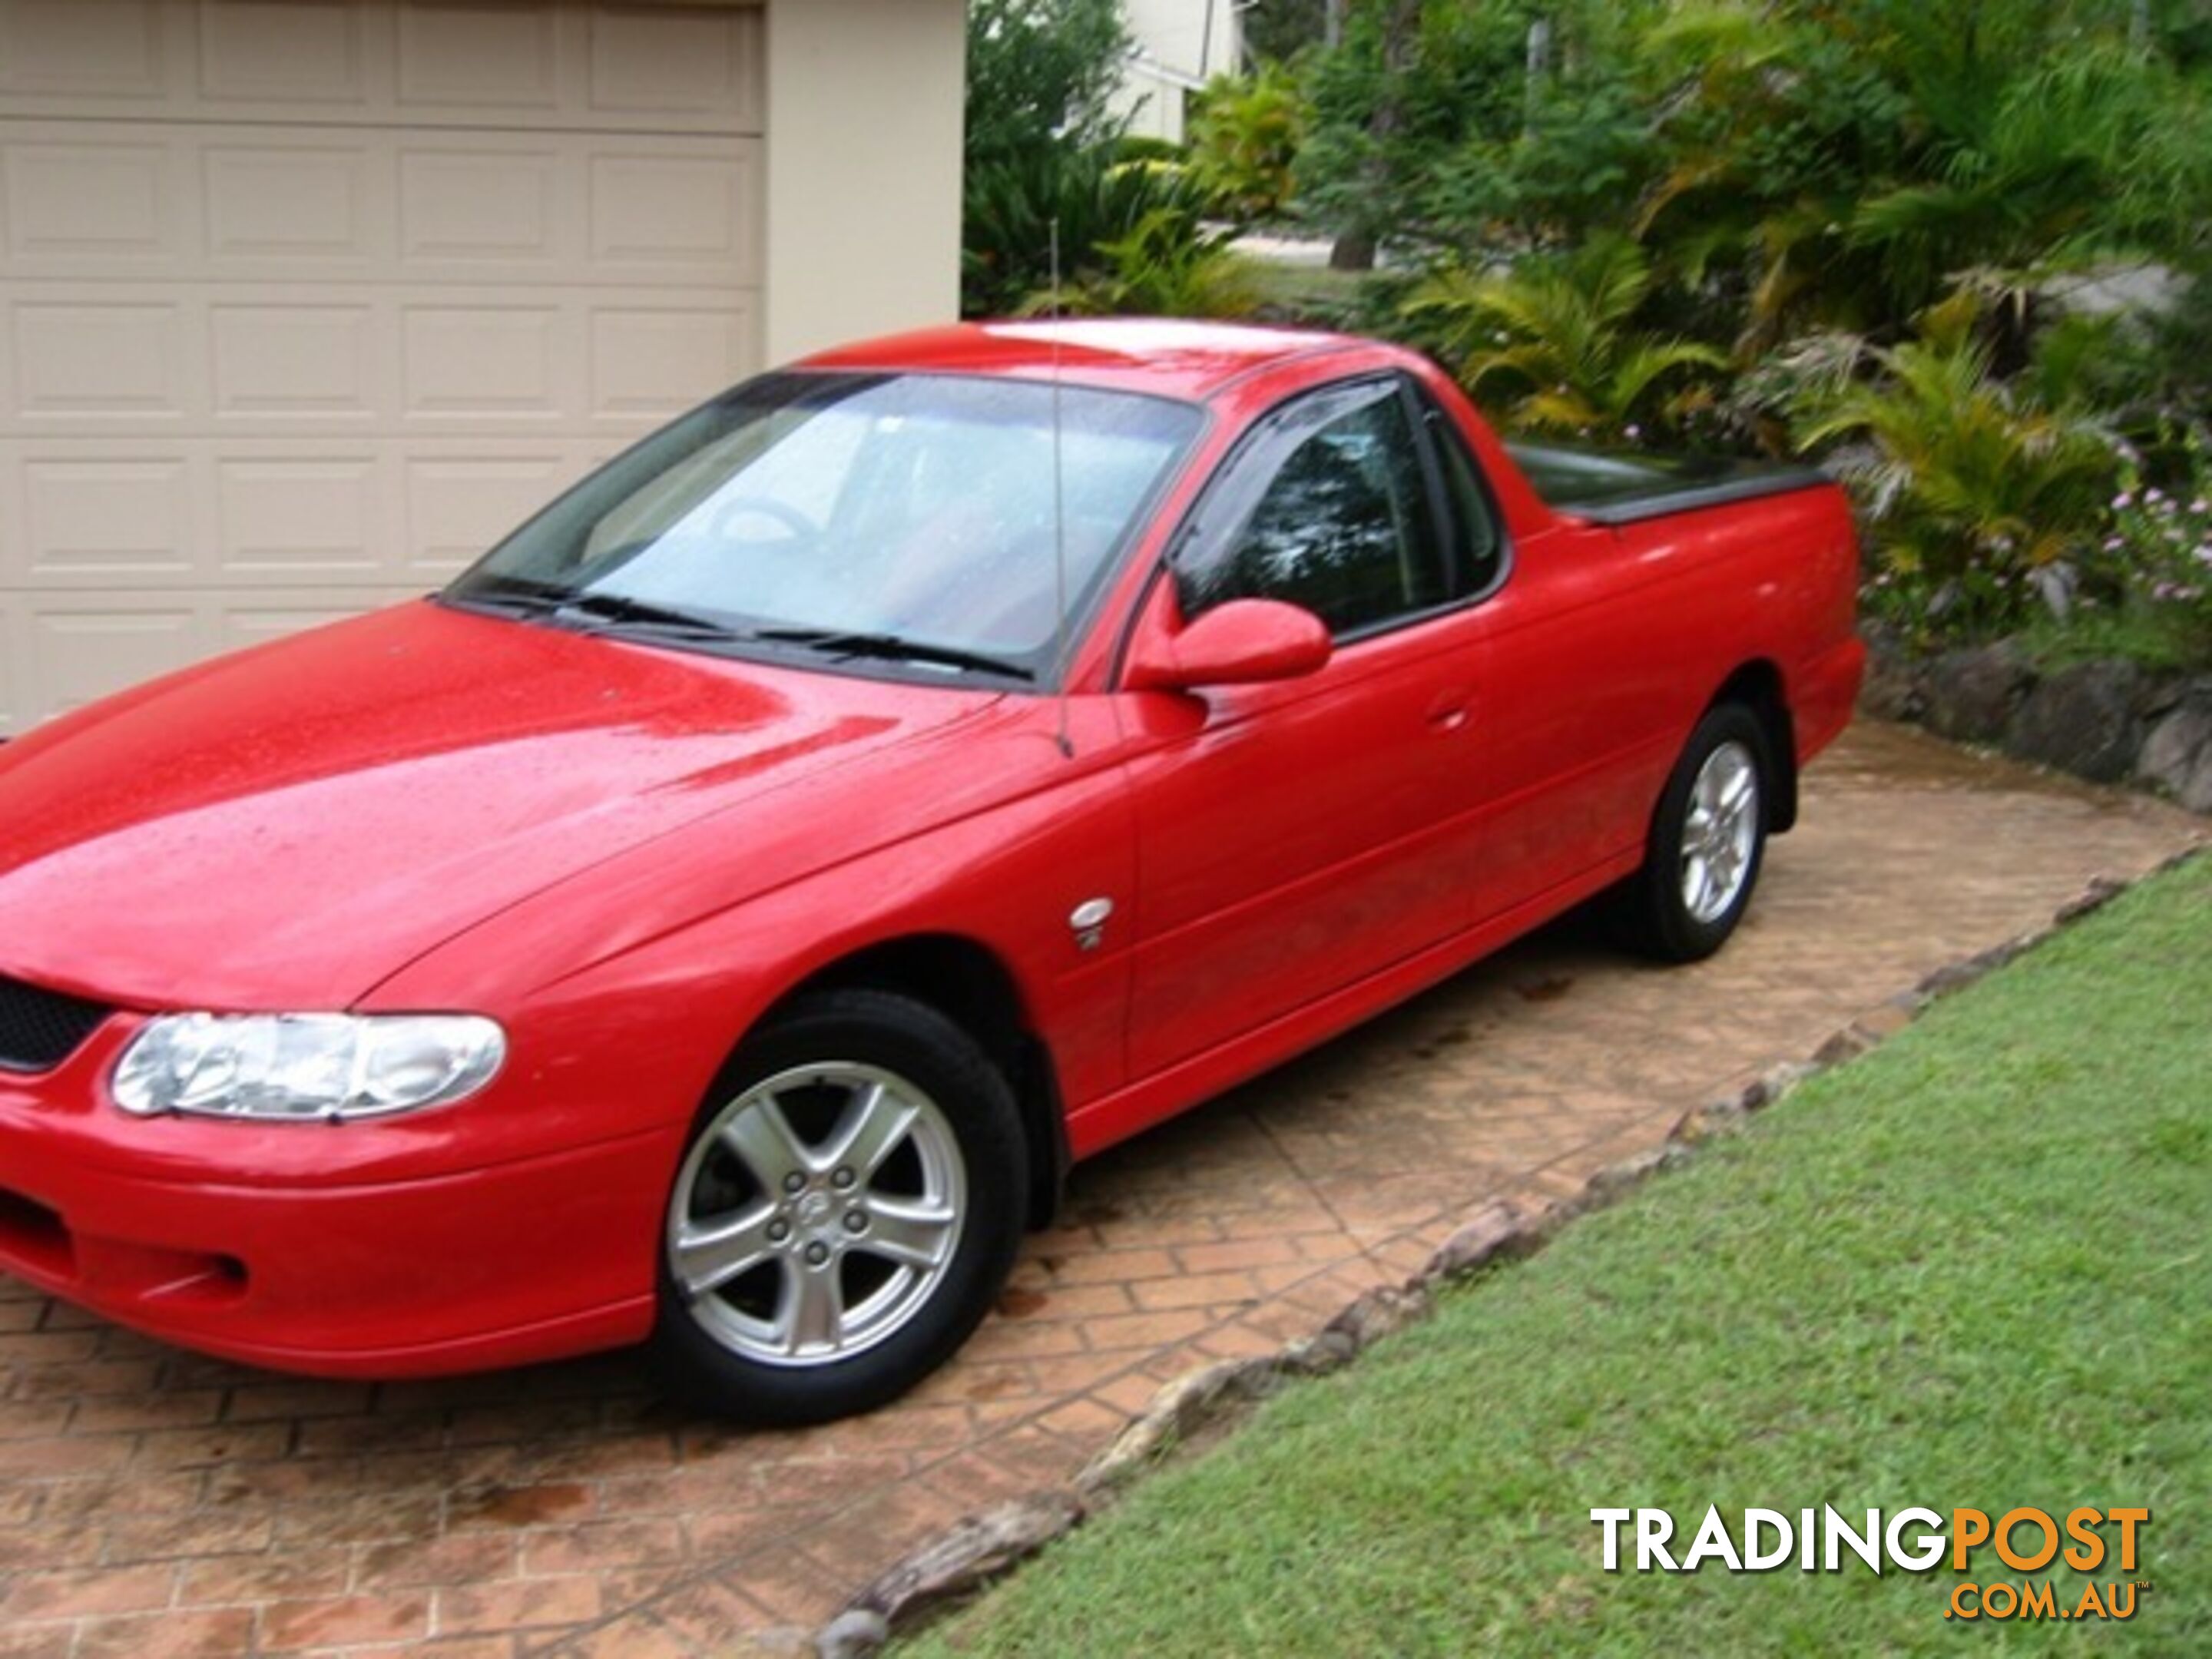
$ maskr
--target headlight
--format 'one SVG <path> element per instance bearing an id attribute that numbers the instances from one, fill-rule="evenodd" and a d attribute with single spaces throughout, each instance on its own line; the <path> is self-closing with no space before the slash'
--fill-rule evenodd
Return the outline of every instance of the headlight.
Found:
<path id="1" fill-rule="evenodd" d="M 505 1059 L 505 1036 L 498 1024 L 477 1016 L 298 1014 L 232 1016 L 192 1013 L 156 1018 L 133 1040 L 117 1063 L 112 1082 L 113 1098 L 124 1110 L 143 1116 L 170 1112 L 240 1119 L 332 1121 L 400 1112 L 459 1100 L 488 1084 Z"/>

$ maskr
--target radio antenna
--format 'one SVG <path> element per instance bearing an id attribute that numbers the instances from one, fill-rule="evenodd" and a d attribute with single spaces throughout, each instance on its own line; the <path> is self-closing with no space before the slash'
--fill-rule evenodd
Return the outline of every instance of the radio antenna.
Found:
<path id="1" fill-rule="evenodd" d="M 1056 659 L 1057 744 L 1065 757 L 1073 758 L 1074 753 L 1070 732 L 1068 625 L 1069 618 L 1064 502 L 1061 388 L 1062 310 L 1060 222 L 1056 215 L 1050 223 L 1049 253 L 1053 327 L 1050 347 L 1052 494 L 1055 596 L 1054 656 Z"/>

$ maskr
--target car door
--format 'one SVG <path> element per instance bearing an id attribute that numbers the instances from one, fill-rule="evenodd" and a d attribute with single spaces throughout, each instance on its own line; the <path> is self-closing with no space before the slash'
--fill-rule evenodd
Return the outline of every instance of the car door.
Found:
<path id="1" fill-rule="evenodd" d="M 1480 799 L 1462 846 L 1462 883 L 1477 926 L 1559 905 L 1559 895 L 1585 889 L 1638 849 L 1661 786 L 1687 727 L 1680 716 L 1693 643 L 1674 623 L 1676 610 L 1655 603 L 1662 573 L 1680 557 L 1671 538 L 1631 544 L 1602 526 L 1555 523 L 1513 549 L 1512 569 L 1498 569 L 1494 594 L 1469 614 L 1468 626 L 1480 635 L 1483 667 L 1471 778 Z M 1431 415 L 1448 502 L 1467 502 L 1463 514 L 1478 517 L 1488 493 L 1479 464 L 1447 414 Z"/>
<path id="2" fill-rule="evenodd" d="M 1447 549 L 1440 483 L 1419 410 L 1402 376 L 1389 374 L 1339 383 L 1295 398 L 1264 418 L 1222 467 L 1170 556 L 1170 577 L 1152 597 L 1188 623 L 1232 599 L 1267 598 L 1304 605 L 1328 623 L 1337 648 L 1321 672 L 1291 682 L 1131 696 L 1132 720 L 1157 742 L 1131 762 L 1139 866 L 1130 1043 L 1132 1076 L 1140 1078 L 1202 1053 L 1443 940 L 1466 925 L 1465 896 L 1449 878 L 1455 815 L 1463 810 L 1474 666 L 1455 607 L 1464 584 Z"/>

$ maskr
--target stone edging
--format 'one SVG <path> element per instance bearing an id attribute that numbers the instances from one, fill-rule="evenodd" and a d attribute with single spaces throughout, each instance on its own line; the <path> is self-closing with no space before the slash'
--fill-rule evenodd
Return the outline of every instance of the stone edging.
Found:
<path id="1" fill-rule="evenodd" d="M 1474 1212 L 1407 1281 L 1366 1291 L 1338 1312 L 1320 1332 L 1257 1357 L 1212 1363 L 1170 1381 L 1068 1485 L 1041 1490 L 962 1521 L 899 1560 L 848 1600 L 843 1611 L 811 1636 L 787 1631 L 763 1644 L 780 1652 L 828 1659 L 866 1659 L 891 1638 L 993 1582 L 1103 1507 L 1128 1481 L 1162 1462 L 1173 1448 L 1293 1380 L 1336 1371 L 1375 1342 L 1429 1316 L 1438 1286 L 1539 1251 L 1571 1220 L 1614 1204 L 1654 1174 L 1683 1164 L 1705 1141 L 1730 1133 L 1811 1077 L 1865 1054 L 1905 1028 L 1933 1001 L 1977 981 L 2115 898 L 2135 883 L 2099 877 L 2043 926 L 1941 969 L 1835 1031 L 1804 1062 L 1779 1063 L 1746 1087 L 1687 1111 L 1671 1128 L 1664 1142 L 1600 1170 L 1572 1196 L 1529 1206 L 1499 1199 Z M 2139 880 L 2172 871 L 2207 849 L 2203 841 L 2162 861 Z"/>

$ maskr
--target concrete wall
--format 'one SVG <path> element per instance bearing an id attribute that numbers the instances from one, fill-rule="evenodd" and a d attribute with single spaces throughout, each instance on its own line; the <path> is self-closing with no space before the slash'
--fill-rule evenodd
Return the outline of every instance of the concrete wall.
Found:
<path id="1" fill-rule="evenodd" d="M 771 365 L 851 338 L 953 319 L 957 313 L 965 33 L 963 0 L 769 0 L 767 20 L 765 357 Z"/>

